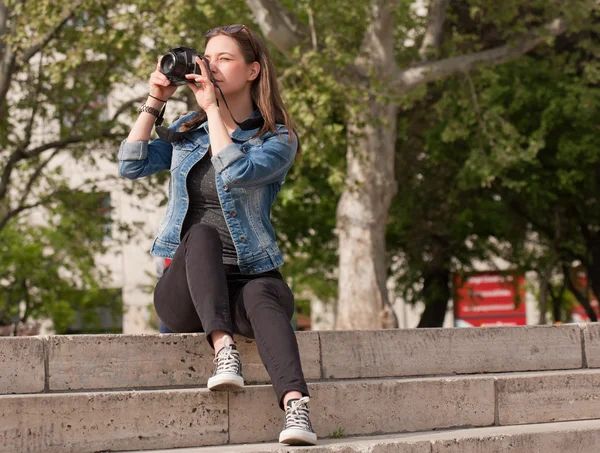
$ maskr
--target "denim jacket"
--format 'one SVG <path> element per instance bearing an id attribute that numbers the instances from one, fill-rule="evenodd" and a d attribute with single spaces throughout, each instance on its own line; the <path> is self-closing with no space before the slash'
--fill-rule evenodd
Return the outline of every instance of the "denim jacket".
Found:
<path id="1" fill-rule="evenodd" d="M 292 142 L 288 143 L 288 130 L 282 125 L 277 124 L 277 134 L 267 132 L 257 138 L 251 138 L 259 129 L 245 130 L 238 127 L 231 135 L 232 143 L 210 158 L 215 169 L 216 186 L 224 217 L 238 255 L 238 263 L 242 273 L 249 274 L 261 273 L 283 265 L 283 258 L 275 240 L 275 233 L 270 221 L 270 210 L 292 165 L 297 149 L 297 136 L 293 136 Z M 206 153 L 209 146 L 208 121 L 186 133 L 187 138 L 173 144 L 159 138 L 152 141 L 122 142 L 118 154 L 118 171 L 120 176 L 133 180 L 168 169 L 171 173 L 166 211 L 150 251 L 151 255 L 172 258 L 180 242 L 181 229 L 189 204 L 186 179 L 191 169 Z M 182 116 L 170 125 L 169 129 L 177 130 L 182 123 L 193 118 L 196 113 L 192 112 Z M 260 114 L 257 109 L 250 118 L 258 118 Z"/>

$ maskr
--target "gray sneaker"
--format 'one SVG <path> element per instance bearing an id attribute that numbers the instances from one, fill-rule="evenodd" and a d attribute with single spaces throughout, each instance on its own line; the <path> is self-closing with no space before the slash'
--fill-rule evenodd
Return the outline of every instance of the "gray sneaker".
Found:
<path id="1" fill-rule="evenodd" d="M 307 404 L 309 401 L 309 397 L 303 397 L 300 399 L 293 399 L 288 401 L 285 414 L 285 425 L 279 437 L 279 442 L 288 445 L 315 445 L 317 442 L 317 437 L 312 428 L 309 417 L 309 410 Z"/>
<path id="2" fill-rule="evenodd" d="M 224 345 L 213 361 L 216 365 L 213 375 L 208 379 L 207 386 L 209 390 L 237 390 L 244 387 L 244 381 L 242 375 L 242 367 L 240 355 L 230 337 L 224 337 Z"/>

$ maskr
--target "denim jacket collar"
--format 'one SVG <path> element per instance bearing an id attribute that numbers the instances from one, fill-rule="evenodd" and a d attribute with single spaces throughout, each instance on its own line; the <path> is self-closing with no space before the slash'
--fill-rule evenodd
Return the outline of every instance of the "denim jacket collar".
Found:
<path id="1" fill-rule="evenodd" d="M 257 107 L 250 116 L 245 120 L 240 123 L 242 125 L 237 127 L 237 129 L 230 134 L 231 138 L 236 140 L 245 141 L 257 133 L 263 125 L 257 126 L 255 120 L 263 117 Z M 209 133 L 208 126 L 208 121 L 204 121 L 198 128 L 204 128 L 207 134 Z"/>

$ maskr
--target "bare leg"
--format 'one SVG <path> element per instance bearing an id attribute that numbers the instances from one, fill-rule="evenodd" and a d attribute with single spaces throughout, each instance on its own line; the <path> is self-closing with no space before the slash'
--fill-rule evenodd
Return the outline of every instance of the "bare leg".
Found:
<path id="1" fill-rule="evenodd" d="M 303 397 L 303 396 L 300 392 L 296 391 L 290 391 L 285 394 L 283 400 L 284 407 L 287 407 L 287 402 L 291 399 L 299 399 Z"/>
<path id="2" fill-rule="evenodd" d="M 215 356 L 216 358 L 217 354 L 221 349 L 224 345 L 224 340 L 225 336 L 230 338 L 232 343 L 233 343 L 233 339 L 229 336 L 229 334 L 223 331 L 214 331 L 211 333 L 211 337 L 214 347 Z"/>

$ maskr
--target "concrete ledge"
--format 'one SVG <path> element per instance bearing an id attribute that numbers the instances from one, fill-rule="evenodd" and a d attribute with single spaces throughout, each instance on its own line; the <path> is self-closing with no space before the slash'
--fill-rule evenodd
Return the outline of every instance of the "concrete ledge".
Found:
<path id="1" fill-rule="evenodd" d="M 585 344 L 585 351 L 588 368 L 600 368 L 600 324 L 595 323 L 593 324 L 588 324 L 582 325 L 583 333 Z"/>
<path id="2" fill-rule="evenodd" d="M 324 378 L 347 378 L 459 374 L 545 370 L 573 369 L 582 367 L 581 331 L 578 325 L 559 326 L 506 327 L 359 331 L 333 332 L 320 332 Z"/>
<path id="3" fill-rule="evenodd" d="M 45 363 L 44 338 L 40 337 L 6 337 L 0 339 L 0 394 L 19 394 L 43 392 L 45 387 Z"/>
<path id="4" fill-rule="evenodd" d="M 31 453 L 83 453 L 122 449 L 150 449 L 272 441 L 277 438 L 283 424 L 283 413 L 278 407 L 273 387 L 265 385 L 247 387 L 238 393 L 212 392 L 205 389 L 177 389 L 150 391 L 66 393 L 0 396 L 0 453 L 27 451 Z M 568 372 L 557 371 L 506 375 L 438 377 L 399 379 L 367 379 L 312 383 L 309 387 L 312 399 L 310 405 L 312 422 L 319 437 L 331 437 L 335 431 L 343 430 L 345 435 L 369 435 L 465 427 L 493 426 L 495 418 L 499 424 L 526 424 L 565 420 L 600 419 L 599 391 L 600 370 L 577 370 Z M 507 444 L 503 438 L 486 439 L 484 443 L 470 439 L 462 444 L 465 452 L 503 451 Z M 452 446 L 458 441 L 453 437 L 452 442 L 443 444 L 443 448 L 456 453 L 464 450 Z M 405 451 L 418 451 L 419 446 L 412 445 Z M 531 445 L 539 440 L 526 440 L 523 445 Z M 497 445 L 498 450 L 485 450 L 491 445 Z"/>
<path id="5" fill-rule="evenodd" d="M 228 426 L 227 393 L 216 393 L 205 390 L 165 390 L 157 391 L 8 396 L 0 396 L 0 453 L 26 452 L 31 453 L 88 453 L 126 448 L 133 449 L 168 448 L 225 444 L 228 438 Z"/>
<path id="6" fill-rule="evenodd" d="M 297 337 L 305 376 L 308 381 L 343 379 L 464 374 L 550 370 L 582 369 L 583 363 L 582 338 L 586 343 L 585 354 L 589 367 L 600 367 L 600 325 L 567 325 L 561 326 L 480 328 L 476 329 L 422 329 L 332 332 L 297 332 Z M 173 387 L 205 386 L 213 370 L 213 352 L 206 342 L 204 334 L 171 334 L 167 335 L 96 335 L 7 338 L 0 339 L 0 365 L 8 364 L 9 372 L 0 374 L 0 394 L 43 392 L 46 379 L 49 391 L 125 389 L 149 389 Z M 270 383 L 269 378 L 259 357 L 254 340 L 236 337 L 243 361 L 245 381 L 249 384 Z M 47 361 L 48 375 L 44 374 L 44 361 Z"/>
<path id="7" fill-rule="evenodd" d="M 600 370 L 577 370 L 568 372 L 552 372 L 519 374 L 514 376 L 498 377 L 497 388 L 498 422 L 502 425 L 510 425 L 559 421 L 580 420 L 600 418 Z"/>
<path id="8" fill-rule="evenodd" d="M 120 388 L 137 388 L 166 386 L 205 385 L 211 371 L 213 353 L 203 334 L 191 334 L 187 335 L 101 335 L 49 336 L 49 387 L 50 391 Z"/>
<path id="9" fill-rule="evenodd" d="M 570 422 L 504 427 L 492 427 L 449 430 L 442 432 L 433 431 L 409 434 L 398 434 L 338 439 L 321 439 L 316 447 L 286 447 L 277 443 L 236 445 L 233 451 L 232 445 L 171 450 L 155 450 L 151 453 L 230 453 L 304 453 L 455 453 L 563 453 L 567 452 L 586 453 L 597 453 L 600 442 L 600 420 Z M 138 451 L 128 453 L 150 453 Z"/>
<path id="10" fill-rule="evenodd" d="M 346 435 L 356 435 L 413 431 L 461 426 L 485 426 L 494 424 L 494 378 L 463 377 L 458 378 L 390 379 L 316 383 L 309 384 L 311 417 L 314 428 L 319 437 L 329 436 L 336 430 L 343 429 Z M 283 412 L 279 409 L 272 387 L 249 387 L 243 391 L 232 393 L 230 397 L 230 443 L 270 441 L 277 438 L 283 425 Z M 261 408 L 250 412 L 248 408 Z"/>
<path id="11" fill-rule="evenodd" d="M 590 422 L 586 421 L 532 425 L 486 428 L 467 430 L 454 434 L 455 438 L 446 440 L 437 440 L 433 434 L 431 453 L 532 453 L 536 452 L 555 453 L 575 452 L 580 453 L 593 453 L 598 451 L 598 442 L 600 442 L 600 421 L 595 420 Z"/>
<path id="12" fill-rule="evenodd" d="M 49 336 L 49 387 L 50 391 L 143 388 L 177 386 L 205 386 L 214 369 L 213 359 L 214 352 L 207 342 L 204 334 L 171 334 L 167 335 L 105 335 Z M 244 377 L 247 383 L 269 383 L 270 379 L 260 359 L 254 340 L 236 336 L 236 340 L 243 362 Z M 306 379 L 320 379 L 319 345 L 318 334 L 314 332 L 298 332 L 297 337 Z"/>

